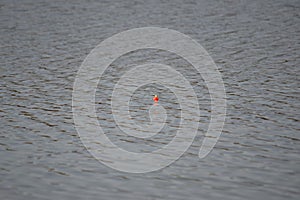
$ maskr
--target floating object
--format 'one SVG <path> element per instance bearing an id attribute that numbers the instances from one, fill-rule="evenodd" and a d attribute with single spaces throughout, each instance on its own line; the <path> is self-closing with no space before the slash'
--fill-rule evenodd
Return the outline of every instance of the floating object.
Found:
<path id="1" fill-rule="evenodd" d="M 156 94 L 153 98 L 154 103 L 155 102 L 158 102 L 159 100 L 158 96 Z"/>

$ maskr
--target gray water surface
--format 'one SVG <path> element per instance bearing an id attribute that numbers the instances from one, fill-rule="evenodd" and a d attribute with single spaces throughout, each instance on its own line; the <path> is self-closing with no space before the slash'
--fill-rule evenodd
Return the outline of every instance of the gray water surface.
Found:
<path id="1" fill-rule="evenodd" d="M 1 50 L 0 83 L 0 198 L 16 200 L 33 199 L 139 199 L 229 199 L 300 199 L 300 149 L 299 124 L 300 96 L 299 85 L 300 17 L 300 2 L 295 0 L 237 1 L 151 1 L 41 1 L 27 0 L 21 1 L 1 0 L 0 5 Z M 173 29 L 188 35 L 200 43 L 212 57 L 222 73 L 227 95 L 227 117 L 222 135 L 212 152 L 204 159 L 198 159 L 198 152 L 209 121 L 210 112 L 208 91 L 200 75 L 196 73 L 186 61 L 169 53 L 155 50 L 143 50 L 126 55 L 115 61 L 105 73 L 105 78 L 101 79 L 96 95 L 96 106 L 99 123 L 112 141 L 126 149 L 138 152 L 160 148 L 174 136 L 174 131 L 178 123 L 179 109 L 174 94 L 166 88 L 158 85 L 142 87 L 134 93 L 130 105 L 131 115 L 137 120 L 147 122 L 149 118 L 146 111 L 151 102 L 152 92 L 159 92 L 162 103 L 168 112 L 168 126 L 152 140 L 127 138 L 118 131 L 109 109 L 110 94 L 114 85 L 127 67 L 134 63 L 139 64 L 150 62 L 164 63 L 170 65 L 189 78 L 198 95 L 202 115 L 198 134 L 193 144 L 181 158 L 171 165 L 161 170 L 145 174 L 129 174 L 110 169 L 92 157 L 82 144 L 73 124 L 72 113 L 72 89 L 77 71 L 85 57 L 97 44 L 116 33 L 133 28 L 155 26 Z"/>

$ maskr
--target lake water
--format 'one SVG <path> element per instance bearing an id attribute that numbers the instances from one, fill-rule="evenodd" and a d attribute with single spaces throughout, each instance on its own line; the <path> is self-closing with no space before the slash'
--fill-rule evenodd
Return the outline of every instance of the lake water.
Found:
<path id="1" fill-rule="evenodd" d="M 295 0 L 241 1 L 236 0 L 218 1 L 112 1 L 37 1 L 29 0 L 19 1 L 1 0 L 0 5 L 1 26 L 0 109 L 0 199 L 109 199 L 152 199 L 299 199 L 300 195 L 300 124 L 299 58 L 300 46 L 300 2 Z M 194 71 L 185 60 L 173 54 L 157 50 L 143 50 L 123 56 L 115 61 L 105 73 L 98 86 L 96 94 L 96 109 L 99 123 L 111 141 L 128 150 L 138 152 L 160 148 L 172 139 L 180 116 L 176 96 L 168 89 L 159 85 L 144 86 L 135 91 L 129 106 L 134 119 L 141 122 L 148 122 L 147 106 L 151 105 L 153 92 L 159 93 L 161 103 L 168 112 L 168 127 L 162 130 L 162 135 L 158 135 L 150 140 L 127 138 L 118 130 L 111 114 L 109 101 L 114 85 L 130 65 L 151 62 L 168 64 L 186 76 L 196 90 L 200 104 L 201 116 L 198 133 L 192 145 L 181 158 L 169 166 L 158 171 L 142 174 L 133 174 L 121 172 L 107 167 L 91 156 L 82 143 L 74 126 L 72 111 L 72 90 L 77 71 L 85 58 L 93 48 L 105 39 L 115 34 L 128 29 L 148 26 L 155 26 L 177 30 L 193 38 L 205 48 L 218 66 L 224 81 L 227 98 L 227 115 L 222 135 L 212 152 L 205 159 L 199 159 L 198 154 L 210 117 L 209 94 L 201 76 Z"/>

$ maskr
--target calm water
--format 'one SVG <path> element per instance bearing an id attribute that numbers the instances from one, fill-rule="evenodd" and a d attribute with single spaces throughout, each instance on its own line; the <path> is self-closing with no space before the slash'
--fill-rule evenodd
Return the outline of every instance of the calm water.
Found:
<path id="1" fill-rule="evenodd" d="M 2 0 L 0 4 L 1 51 L 0 88 L 1 103 L 0 112 L 0 195 L 2 199 L 147 199 L 298 199 L 300 195 L 300 147 L 299 126 L 300 94 L 299 87 L 300 17 L 300 5 L 299 1 L 217 1 L 125 1 L 53 1 L 45 2 L 29 0 L 20 1 Z M 177 161 L 168 167 L 156 172 L 145 174 L 131 174 L 119 172 L 109 168 L 95 160 L 83 146 L 74 127 L 72 116 L 72 89 L 77 70 L 85 57 L 95 46 L 106 38 L 121 31 L 143 26 L 156 26 L 174 29 L 190 36 L 203 45 L 213 58 L 222 73 L 227 94 L 227 117 L 222 136 L 213 151 L 204 159 L 200 160 L 197 155 L 209 120 L 209 95 L 200 75 L 195 73 L 184 60 L 166 52 L 151 50 L 142 50 L 122 57 L 115 61 L 99 84 L 96 96 L 99 122 L 112 141 L 129 150 L 138 152 L 148 149 L 160 148 L 174 136 L 174 128 L 178 122 L 178 109 L 175 96 L 168 89 L 158 85 L 142 87 L 133 94 L 130 109 L 134 118 L 145 122 L 150 121 L 145 111 L 151 100 L 152 92 L 158 92 L 165 107 L 169 110 L 168 127 L 163 130 L 164 137 L 156 136 L 153 140 L 127 139 L 119 134 L 110 112 L 108 103 L 113 86 L 124 71 L 125 66 L 153 61 L 167 64 L 172 66 L 188 77 L 198 94 L 202 115 L 198 136 L 187 152 Z"/>

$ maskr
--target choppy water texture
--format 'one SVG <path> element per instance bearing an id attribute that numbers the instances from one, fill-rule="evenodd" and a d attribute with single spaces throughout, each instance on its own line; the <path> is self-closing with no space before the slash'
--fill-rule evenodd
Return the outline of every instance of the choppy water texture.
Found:
<path id="1" fill-rule="evenodd" d="M 39 1 L 27 0 L 21 1 L 1 0 L 0 5 L 1 50 L 0 87 L 1 104 L 0 111 L 0 199 L 9 199 L 154 199 L 299 199 L 300 172 L 299 101 L 299 57 L 300 45 L 299 41 L 300 25 L 299 21 L 300 5 L 299 1 L 272 0 L 266 1 L 123 1 Z M 83 146 L 74 127 L 71 106 L 73 83 L 81 62 L 95 46 L 106 38 L 121 31 L 143 26 L 156 26 L 174 29 L 190 36 L 203 45 L 218 65 L 222 74 L 227 94 L 228 111 L 223 134 L 212 152 L 204 159 L 200 160 L 197 155 L 209 118 L 210 109 L 207 90 L 199 74 L 195 74 L 185 61 L 170 54 L 153 50 L 134 52 L 119 59 L 106 71 L 105 78 L 100 81 L 96 96 L 99 121 L 110 139 L 124 148 L 138 152 L 160 148 L 173 137 L 179 116 L 176 98 L 172 92 L 161 86 L 145 86 L 136 91 L 130 104 L 131 114 L 137 120 L 147 122 L 149 119 L 146 111 L 151 102 L 152 92 L 158 92 L 169 116 L 167 120 L 169 125 L 163 131 L 164 135 L 158 135 L 152 140 L 128 138 L 117 129 L 109 110 L 109 103 L 111 89 L 128 65 L 133 63 L 140 64 L 151 61 L 172 65 L 187 77 L 198 93 L 202 116 L 198 136 L 187 152 L 177 161 L 170 166 L 159 171 L 146 174 L 131 174 L 119 172 L 109 168 L 95 160 Z"/>

